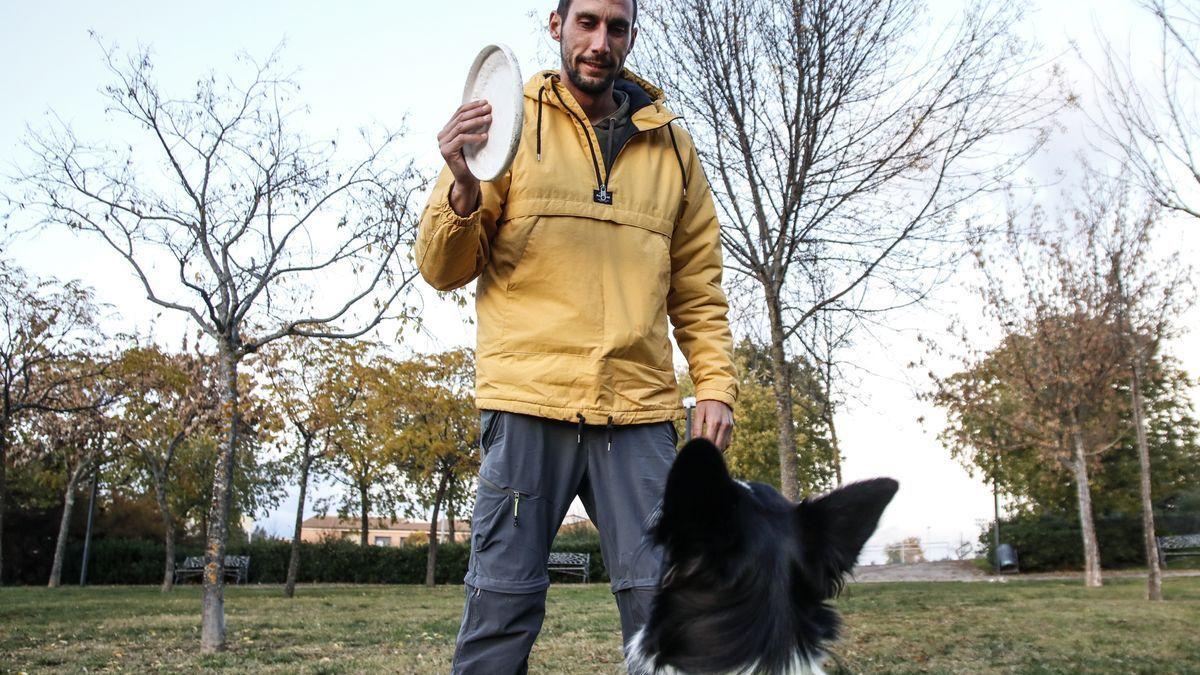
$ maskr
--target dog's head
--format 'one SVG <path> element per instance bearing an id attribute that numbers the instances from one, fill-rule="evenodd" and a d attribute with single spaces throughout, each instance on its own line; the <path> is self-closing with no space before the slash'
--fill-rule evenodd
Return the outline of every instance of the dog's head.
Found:
<path id="1" fill-rule="evenodd" d="M 706 439 L 694 439 L 681 450 L 669 474 L 660 517 L 651 534 L 664 548 L 664 566 L 650 618 L 629 655 L 643 672 L 677 671 L 694 672 L 801 672 L 820 657 L 822 644 L 837 637 L 838 617 L 826 601 L 836 596 L 898 487 L 897 481 L 883 478 L 851 484 L 821 496 L 792 503 L 767 484 L 735 482 L 728 473 L 721 452 Z"/>

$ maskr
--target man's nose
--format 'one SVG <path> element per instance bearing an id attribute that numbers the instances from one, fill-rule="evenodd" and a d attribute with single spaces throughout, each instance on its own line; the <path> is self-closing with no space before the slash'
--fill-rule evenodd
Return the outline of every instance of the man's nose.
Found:
<path id="1" fill-rule="evenodd" d="M 607 27 L 602 25 L 592 32 L 592 39 L 589 45 L 589 50 L 596 55 L 607 55 L 610 51 Z"/>

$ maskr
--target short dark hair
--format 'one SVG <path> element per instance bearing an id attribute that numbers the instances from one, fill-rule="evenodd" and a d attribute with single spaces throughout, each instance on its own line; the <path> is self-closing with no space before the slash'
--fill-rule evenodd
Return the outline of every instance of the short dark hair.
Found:
<path id="1" fill-rule="evenodd" d="M 568 14 L 570 5 L 572 0 L 558 0 L 557 12 L 560 17 L 565 20 Z M 636 26 L 636 22 L 638 11 L 638 0 L 632 0 L 633 8 L 631 27 Z"/>

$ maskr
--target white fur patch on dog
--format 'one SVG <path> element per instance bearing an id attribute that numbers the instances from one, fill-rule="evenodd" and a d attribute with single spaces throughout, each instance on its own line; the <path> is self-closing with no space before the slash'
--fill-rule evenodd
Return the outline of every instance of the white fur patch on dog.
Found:
<path id="1" fill-rule="evenodd" d="M 629 675 L 688 675 L 687 673 L 670 666 L 655 669 L 654 664 L 654 654 L 648 654 L 643 644 L 644 636 L 644 630 L 639 630 L 630 641 L 626 649 L 626 665 Z M 810 660 L 796 653 L 791 662 L 779 675 L 826 675 L 820 664 L 817 660 Z M 753 675 L 759 672 L 757 662 L 735 671 L 729 671 L 723 675 Z"/>

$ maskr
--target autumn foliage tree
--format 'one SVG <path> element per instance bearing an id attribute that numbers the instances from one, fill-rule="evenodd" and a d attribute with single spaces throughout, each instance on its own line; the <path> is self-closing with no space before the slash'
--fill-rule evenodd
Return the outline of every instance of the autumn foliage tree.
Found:
<path id="1" fill-rule="evenodd" d="M 944 437 L 952 447 L 980 452 L 1002 467 L 1005 453 L 1014 448 L 1035 448 L 1041 461 L 1061 467 L 1075 486 L 1085 562 L 1085 581 L 1088 586 L 1101 586 L 1102 580 L 1089 471 L 1095 467 L 1100 455 L 1119 443 L 1121 403 L 1111 395 L 1124 373 L 1124 346 L 1103 276 L 1098 274 L 1079 244 L 1080 231 L 1066 226 L 1049 228 L 1038 211 L 1028 224 L 1012 221 L 995 255 L 980 250 L 977 257 L 985 282 L 978 291 L 986 316 L 1003 334 L 1000 344 L 984 353 L 971 355 L 963 372 L 936 380 L 934 400 L 948 412 L 948 425 Z M 964 334 L 964 346 L 973 343 L 970 331 Z"/>
<path id="2" fill-rule="evenodd" d="M 82 412 L 96 407 L 103 401 L 79 399 L 79 387 L 100 375 L 97 370 L 85 368 L 81 364 L 101 365 L 91 358 L 100 352 L 100 333 L 96 308 L 89 290 L 77 282 L 60 283 L 56 281 L 35 279 L 7 261 L 0 259 L 0 585 L 3 579 L 4 518 L 8 491 L 7 476 L 14 431 L 18 423 L 41 414 Z"/>
<path id="3" fill-rule="evenodd" d="M 60 586 L 63 563 L 76 494 L 87 476 L 91 475 L 116 444 L 112 414 L 113 404 L 117 398 L 113 381 L 108 378 L 88 374 L 104 372 L 105 367 L 90 360 L 77 359 L 56 365 L 60 378 L 74 377 L 72 384 L 64 389 L 60 403 L 63 409 L 47 411 L 33 418 L 26 429 L 25 451 L 36 453 L 46 467 L 53 467 L 60 478 L 62 510 L 48 584 L 51 588 Z"/>
<path id="4" fill-rule="evenodd" d="M 416 356 L 398 363 L 387 374 L 387 384 L 371 402 L 375 423 L 382 426 L 381 433 L 389 439 L 386 447 L 407 487 L 409 502 L 430 512 L 429 544 L 425 585 L 433 587 L 439 540 L 439 517 L 449 502 L 465 494 L 465 489 L 454 494 L 454 487 L 465 486 L 479 466 L 478 443 L 478 417 L 473 398 L 474 360 L 471 351 L 462 348 L 439 353 Z M 454 510 L 450 510 L 449 519 L 454 519 Z"/>
<path id="5" fill-rule="evenodd" d="M 334 361 L 335 366 L 321 386 L 323 401 L 334 418 L 327 431 L 328 455 L 328 475 L 337 489 L 336 493 L 321 499 L 316 508 L 323 512 L 333 505 L 343 518 L 354 512 L 358 517 L 360 528 L 359 544 L 367 546 L 372 512 L 395 514 L 403 502 L 402 483 L 387 443 L 394 431 L 393 426 L 378 423 L 379 400 L 388 398 L 394 361 L 377 353 L 378 347 L 366 341 L 349 341 L 328 347 L 326 357 Z"/>
<path id="6" fill-rule="evenodd" d="M 168 93 L 157 84 L 149 51 L 134 52 L 125 58 L 106 48 L 102 57 L 110 78 L 103 90 L 110 119 L 107 142 L 80 138 L 59 116 L 50 116 L 51 127 L 28 134 L 32 166 L 20 177 L 25 188 L 17 208 L 48 226 L 63 226 L 97 241 L 136 279 L 150 302 L 189 320 L 213 344 L 222 400 L 222 436 L 213 476 L 211 512 L 207 526 L 201 641 L 204 652 L 225 648 L 224 575 L 220 572 L 229 532 L 234 470 L 245 410 L 240 376 L 246 358 L 272 342 L 288 336 L 350 338 L 369 332 L 387 316 L 409 316 L 412 310 L 402 301 L 417 273 L 408 255 L 417 214 L 411 199 L 424 183 L 409 161 L 395 155 L 397 132 L 364 133 L 353 143 L 314 142 L 300 132 L 307 109 L 298 101 L 299 87 L 283 70 L 276 53 L 260 64 L 243 58 L 243 70 L 235 77 L 204 75 L 190 92 Z M 358 158 L 343 161 L 347 145 Z"/>
<path id="7" fill-rule="evenodd" d="M 300 562 L 302 525 L 310 480 L 325 473 L 331 447 L 330 434 L 339 418 L 338 402 L 358 395 L 340 384 L 339 375 L 341 368 L 354 365 L 350 358 L 356 351 L 333 342 L 293 338 L 277 342 L 264 356 L 264 370 L 268 378 L 270 395 L 295 435 L 288 454 L 283 461 L 294 474 L 299 489 L 284 597 L 294 597 Z"/>
<path id="8" fill-rule="evenodd" d="M 124 385 L 125 396 L 115 426 L 121 442 L 128 448 L 128 460 L 144 472 L 153 493 L 162 524 L 165 554 L 162 589 L 165 593 L 173 588 L 178 524 L 178 516 L 172 506 L 172 494 L 179 480 L 177 458 L 200 433 L 213 430 L 219 419 L 220 394 L 211 357 L 186 349 L 178 353 L 169 353 L 155 346 L 141 346 L 128 349 L 121 356 L 117 376 Z"/>

